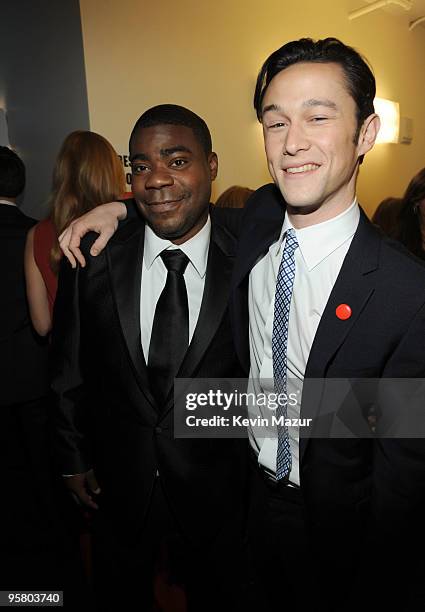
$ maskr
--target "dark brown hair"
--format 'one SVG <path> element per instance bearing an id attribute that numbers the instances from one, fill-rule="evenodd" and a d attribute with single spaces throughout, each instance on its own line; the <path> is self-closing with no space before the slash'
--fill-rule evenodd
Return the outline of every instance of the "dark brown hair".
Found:
<path id="1" fill-rule="evenodd" d="M 394 237 L 397 231 L 398 218 L 403 201 L 401 198 L 388 197 L 379 204 L 372 218 L 372 222 L 377 225 L 389 236 Z"/>
<path id="2" fill-rule="evenodd" d="M 215 207 L 232 208 L 243 208 L 249 198 L 254 192 L 254 190 L 244 187 L 235 185 L 230 187 L 221 194 L 215 203 Z"/>
<path id="3" fill-rule="evenodd" d="M 344 74 L 347 88 L 356 105 L 357 123 L 357 129 L 354 140 L 357 142 L 361 127 L 365 119 L 375 112 L 373 103 L 376 91 L 375 79 L 372 71 L 364 58 L 354 49 L 335 38 L 330 37 L 325 39 L 316 41 L 310 38 L 304 38 L 287 43 L 270 55 L 261 68 L 257 80 L 254 97 L 254 106 L 258 119 L 262 122 L 262 104 L 265 93 L 271 81 L 278 73 L 294 64 L 303 62 L 324 63 L 335 63 L 341 66 Z"/>
<path id="4" fill-rule="evenodd" d="M 425 200 L 425 168 L 423 168 L 411 180 L 402 199 L 402 206 L 398 217 L 396 238 L 401 242 L 413 253 L 425 260 L 425 252 L 422 246 L 421 222 L 424 223 L 421 218 L 421 211 L 420 206 L 421 202 Z"/>

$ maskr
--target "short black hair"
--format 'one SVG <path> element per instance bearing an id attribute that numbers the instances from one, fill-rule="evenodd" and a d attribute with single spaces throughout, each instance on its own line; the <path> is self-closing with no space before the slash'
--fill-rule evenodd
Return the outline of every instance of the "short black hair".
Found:
<path id="1" fill-rule="evenodd" d="M 375 112 L 373 103 L 376 92 L 375 78 L 371 69 L 366 60 L 353 48 L 345 44 L 336 38 L 331 37 L 316 41 L 310 38 L 304 38 L 287 43 L 270 55 L 261 68 L 257 80 L 254 97 L 254 106 L 258 120 L 262 122 L 262 102 L 268 86 L 273 78 L 280 72 L 291 65 L 302 62 L 325 63 L 334 63 L 339 64 L 344 72 L 347 88 L 356 105 L 357 131 L 355 135 L 355 141 L 357 141 L 361 126 L 366 118 Z"/>
<path id="2" fill-rule="evenodd" d="M 192 129 L 193 133 L 205 152 L 207 158 L 212 151 L 212 141 L 210 132 L 206 123 L 202 118 L 192 111 L 182 106 L 171 104 L 161 104 L 153 107 L 144 112 L 137 121 L 132 130 L 129 143 L 131 148 L 131 142 L 134 135 L 139 129 L 153 127 L 159 125 L 180 125 Z"/>
<path id="3" fill-rule="evenodd" d="M 16 153 L 7 147 L 0 146 L 0 196 L 14 198 L 18 196 L 23 192 L 25 185 L 25 165 Z"/>

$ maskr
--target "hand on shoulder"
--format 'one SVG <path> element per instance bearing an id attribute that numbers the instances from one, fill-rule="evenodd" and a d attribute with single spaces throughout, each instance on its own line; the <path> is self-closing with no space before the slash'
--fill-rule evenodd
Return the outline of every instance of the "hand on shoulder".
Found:
<path id="1" fill-rule="evenodd" d="M 90 249 L 90 254 L 94 256 L 98 255 L 105 247 L 108 242 L 117 229 L 119 221 L 126 219 L 127 215 L 127 209 L 125 204 L 121 202 L 111 202 L 97 207 L 75 220 L 66 228 L 59 237 L 60 248 L 74 269 L 78 263 L 85 268 L 86 262 L 80 248 L 81 240 L 88 232 L 93 231 L 100 234 Z"/>

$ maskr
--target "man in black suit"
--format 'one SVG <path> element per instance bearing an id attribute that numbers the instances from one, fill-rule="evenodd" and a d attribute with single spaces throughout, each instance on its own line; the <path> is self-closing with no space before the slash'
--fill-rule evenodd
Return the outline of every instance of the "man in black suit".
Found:
<path id="1" fill-rule="evenodd" d="M 401 385 L 390 387 L 388 379 L 425 377 L 425 269 L 422 263 L 380 233 L 359 208 L 356 198 L 356 182 L 360 163 L 375 141 L 380 121 L 374 110 L 375 80 L 367 64 L 355 50 L 334 39 L 318 41 L 303 39 L 285 45 L 268 57 L 258 77 L 254 101 L 258 119 L 262 123 L 269 169 L 275 184 L 259 189 L 248 204 L 239 240 L 231 304 L 237 350 L 255 390 L 267 393 L 278 390 L 298 398 L 295 406 L 288 402 L 281 414 L 294 418 L 312 418 L 312 427 L 304 437 L 302 427 L 276 427 L 275 437 L 251 430 L 253 460 L 253 515 L 251 541 L 261 574 L 271 584 L 269 609 L 275 610 L 302 604 L 322 610 L 355 610 L 366 600 L 381 609 L 401 610 L 422 609 L 425 596 L 417 590 L 423 565 L 423 520 L 425 484 L 425 448 L 424 439 L 397 439 L 398 428 L 391 435 L 382 433 L 395 415 L 400 418 L 410 405 L 401 402 Z M 368 429 L 368 418 L 380 413 L 375 438 Z M 282 582 L 286 588 L 272 588 Z"/>
<path id="2" fill-rule="evenodd" d="M 20 211 L 15 201 L 25 188 L 25 166 L 16 153 L 7 147 L 0 147 L 0 275 L 2 280 L 0 334 L 0 433 L 1 479 L 5 502 L 1 511 L 1 529 L 0 580 L 2 588 L 38 588 L 41 582 L 45 585 L 50 577 L 42 545 L 48 535 L 48 523 L 50 519 L 49 498 L 47 493 L 49 478 L 47 448 L 47 410 L 46 399 L 48 392 L 47 346 L 35 333 L 31 324 L 26 297 L 24 270 L 24 254 L 26 235 L 35 222 Z"/>
<path id="3" fill-rule="evenodd" d="M 26 296 L 23 262 L 26 233 L 37 222 L 21 212 L 16 203 L 18 196 L 23 192 L 25 185 L 25 166 L 16 153 L 7 147 L 0 147 L 0 260 L 2 284 L 0 333 L 1 343 L 1 368 L 2 378 L 0 400 L 1 406 L 30 402 L 45 396 L 48 388 L 46 373 L 46 346 L 39 341 L 31 326 Z"/>
<path id="4" fill-rule="evenodd" d="M 235 243 L 230 233 L 209 217 L 209 198 L 218 163 L 206 122 L 189 110 L 175 105 L 162 105 L 146 111 L 137 122 L 131 135 L 132 188 L 139 214 L 120 227 L 105 251 L 95 259 L 88 255 L 94 236 L 89 234 L 82 247 L 88 264 L 73 272 L 67 263 L 62 266 L 53 324 L 53 387 L 59 402 L 57 421 L 57 454 L 68 485 L 94 511 L 95 573 L 98 578 L 99 609 L 120 609 L 138 597 L 139 609 L 151 610 L 153 571 L 166 552 L 175 580 L 185 585 L 190 610 L 236 609 L 243 604 L 238 587 L 242 572 L 241 541 L 246 480 L 246 442 L 231 440 L 173 439 L 173 378 L 215 378 L 237 376 L 241 373 L 233 346 L 227 307 Z M 92 467 L 100 487 L 98 495 L 87 489 L 86 472 Z"/>

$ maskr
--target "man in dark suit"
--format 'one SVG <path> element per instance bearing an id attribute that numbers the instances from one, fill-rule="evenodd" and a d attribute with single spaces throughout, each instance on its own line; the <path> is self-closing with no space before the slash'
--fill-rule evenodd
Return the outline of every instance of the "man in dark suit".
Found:
<path id="1" fill-rule="evenodd" d="M 399 418 L 408 408 L 408 403 L 396 405 L 383 379 L 378 385 L 369 379 L 423 378 L 425 371 L 425 269 L 422 263 L 384 236 L 368 221 L 356 201 L 356 182 L 361 160 L 374 144 L 380 121 L 374 112 L 375 80 L 362 56 L 336 39 L 317 41 L 304 39 L 286 44 L 267 59 L 259 75 L 254 99 L 257 115 L 263 127 L 268 165 L 275 184 L 259 189 L 247 206 L 238 246 L 231 305 L 238 354 L 257 392 L 281 391 L 298 398 L 294 406 L 288 402 L 281 414 L 285 417 L 312 419 L 312 428 L 303 436 L 302 427 L 276 426 L 275 436 L 251 430 L 253 461 L 253 501 L 251 542 L 261 575 L 269 584 L 269 610 L 301 605 L 322 610 L 355 610 L 366 600 L 381 609 L 406 610 L 423 608 L 424 597 L 417 589 L 423 565 L 423 520 L 425 484 L 425 450 L 424 439 L 397 439 L 397 427 L 391 435 L 383 433 L 390 422 L 390 407 Z M 374 437 L 367 426 L 371 405 L 381 417 Z M 391 390 L 400 396 L 400 384 Z M 285 588 L 272 588 L 283 581 Z"/>
<path id="2" fill-rule="evenodd" d="M 15 152 L 6 147 L 0 147 L 0 260 L 2 284 L 0 333 L 1 343 L 1 384 L 0 405 L 22 404 L 36 400 L 46 395 L 48 387 L 46 373 L 46 344 L 41 343 L 32 329 L 26 297 L 23 261 L 26 235 L 28 230 L 37 222 L 21 212 L 16 203 L 17 197 L 24 191 L 25 181 L 25 166 Z"/>
<path id="3" fill-rule="evenodd" d="M 131 135 L 132 188 L 139 214 L 120 227 L 105 251 L 97 259 L 87 255 L 94 238 L 89 234 L 82 247 L 88 264 L 74 271 L 66 264 L 62 266 L 53 324 L 53 387 L 59 402 L 57 421 L 57 453 L 66 482 L 82 502 L 94 508 L 95 570 L 98 580 L 100 610 L 125 608 L 137 596 L 141 609 L 151 610 L 153 570 L 166 554 L 176 582 L 185 585 L 189 610 L 239 609 L 239 581 L 242 572 L 241 541 L 246 480 L 246 442 L 233 440 L 174 439 L 173 432 L 173 378 L 215 378 L 237 376 L 241 373 L 234 350 L 227 307 L 235 244 L 232 234 L 209 218 L 209 199 L 218 164 L 206 123 L 186 108 L 164 104 L 146 111 L 138 120 Z M 87 489 L 86 472 L 92 467 L 100 487 L 98 495 Z"/>
<path id="4" fill-rule="evenodd" d="M 25 188 L 25 166 L 16 153 L 7 147 L 0 147 L 0 275 L 2 280 L 0 334 L 0 450 L 1 479 L 5 501 L 1 511 L 1 538 L 0 571 L 2 588 L 38 588 L 41 582 L 48 584 L 49 570 L 42 546 L 49 534 L 48 523 L 50 519 L 49 504 L 51 500 L 47 493 L 49 478 L 47 448 L 47 410 L 46 399 L 48 392 L 47 346 L 35 333 L 31 324 L 26 297 L 24 270 L 24 254 L 26 235 L 35 222 L 20 211 L 15 201 Z"/>

